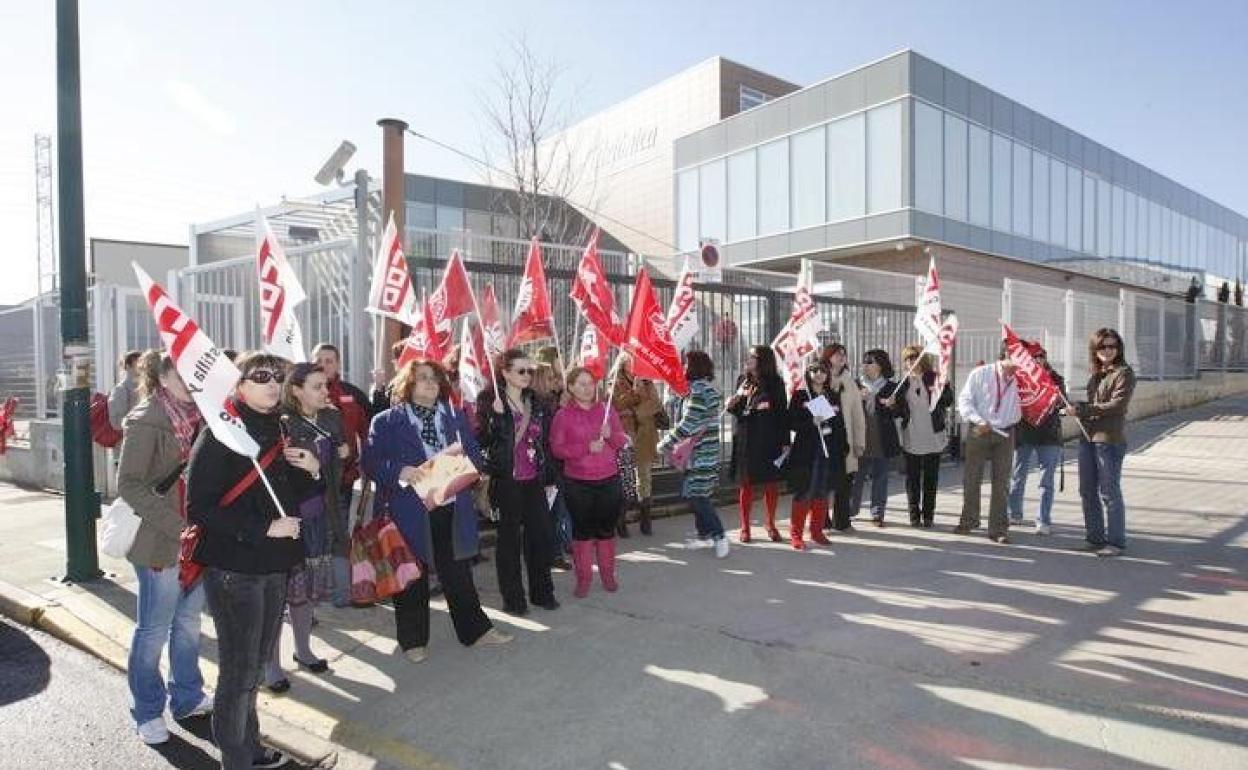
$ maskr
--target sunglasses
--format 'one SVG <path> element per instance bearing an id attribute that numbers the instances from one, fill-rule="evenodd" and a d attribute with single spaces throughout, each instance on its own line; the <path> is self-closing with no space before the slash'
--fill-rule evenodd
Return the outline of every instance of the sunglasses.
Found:
<path id="1" fill-rule="evenodd" d="M 535 369 L 531 368 L 516 368 L 511 370 L 515 374 L 523 376 L 528 376 L 534 373 Z"/>
<path id="2" fill-rule="evenodd" d="M 259 369 L 242 378 L 258 384 L 266 384 L 271 381 L 280 384 L 284 383 L 286 379 L 286 372 L 275 372 L 263 369 Z"/>
<path id="3" fill-rule="evenodd" d="M 1110 342 L 1106 342 L 1099 345 L 1098 350 L 1116 350 L 1120 347 L 1118 344 Z"/>

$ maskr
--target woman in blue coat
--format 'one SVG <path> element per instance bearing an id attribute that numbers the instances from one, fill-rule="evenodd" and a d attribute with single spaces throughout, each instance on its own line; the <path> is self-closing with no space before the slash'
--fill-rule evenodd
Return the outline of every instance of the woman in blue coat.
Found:
<path id="1" fill-rule="evenodd" d="M 438 573 L 458 640 L 465 645 L 507 643 L 513 638 L 495 629 L 482 610 L 472 576 L 471 561 L 478 551 L 477 517 L 470 490 L 461 491 L 452 502 L 428 511 L 411 486 L 417 468 L 438 452 L 463 452 L 479 468 L 483 459 L 464 412 L 450 404 L 451 385 L 445 369 L 435 362 L 413 361 L 400 370 L 393 383 L 394 406 L 373 418 L 364 456 L 366 472 L 377 484 L 375 512 L 389 511 L 414 555 L 425 565 L 421 578 L 394 598 L 397 638 L 400 647 L 411 662 L 419 663 L 426 658 L 430 622 L 428 565 L 433 565 Z"/>

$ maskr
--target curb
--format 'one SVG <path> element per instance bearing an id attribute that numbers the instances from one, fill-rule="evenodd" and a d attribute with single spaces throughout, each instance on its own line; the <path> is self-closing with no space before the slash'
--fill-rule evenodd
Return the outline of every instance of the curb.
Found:
<path id="1" fill-rule="evenodd" d="M 57 603 L 0 580 L 0 613 L 14 621 L 28 627 L 37 629 L 79 649 L 124 673 L 127 665 L 128 650 Z M 363 760 L 365 756 L 345 749 L 306 731 L 271 713 L 266 713 L 265 730 L 260 734 L 265 743 L 285 753 L 303 765 L 320 770 L 327 770 L 338 765 L 342 753 Z"/>

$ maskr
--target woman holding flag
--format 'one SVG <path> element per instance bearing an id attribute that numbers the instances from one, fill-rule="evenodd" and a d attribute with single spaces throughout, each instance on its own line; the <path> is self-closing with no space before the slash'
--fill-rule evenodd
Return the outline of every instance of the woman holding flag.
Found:
<path id="1" fill-rule="evenodd" d="M 910 344 L 901 351 L 902 362 L 910 374 L 898 386 L 890 401 L 896 414 L 901 420 L 901 443 L 905 461 L 907 500 L 911 527 L 934 527 L 935 499 L 938 485 L 940 461 L 948 440 L 946 430 L 948 409 L 954 402 L 953 389 L 946 383 L 937 394 L 937 374 L 922 346 Z"/>
<path id="2" fill-rule="evenodd" d="M 858 387 L 849 368 L 846 348 L 841 343 L 833 343 L 824 347 L 819 356 L 829 373 L 829 389 L 839 397 L 848 450 L 845 459 L 845 473 L 833 490 L 833 506 L 831 528 L 841 532 L 853 532 L 852 517 L 855 512 L 851 507 L 851 485 L 859 466 L 859 460 L 865 451 L 866 435 L 865 413 L 862 399 L 857 397 Z"/>
<path id="3" fill-rule="evenodd" d="M 321 477 L 319 459 L 306 449 L 285 446 L 280 425 L 280 400 L 289 362 L 271 354 L 253 352 L 242 355 L 236 363 L 241 375 L 234 398 L 225 407 L 236 412 L 249 437 L 260 447 L 258 459 L 242 455 L 223 444 L 214 432 L 202 431 L 192 452 L 187 473 L 188 521 L 203 530 L 192 559 L 205 567 L 203 579 L 208 604 L 218 637 L 219 671 L 212 731 L 226 770 L 279 766 L 284 760 L 281 754 L 260 746 L 255 706 L 257 686 L 278 634 L 286 596 L 288 572 L 305 559 L 300 536 L 300 518 L 285 515 L 307 497 Z"/>
<path id="4" fill-rule="evenodd" d="M 823 532 L 823 522 L 827 519 L 829 494 L 843 485 L 848 447 L 840 393 L 830 388 L 828 366 L 816 360 L 808 366 L 804 375 L 805 387 L 794 392 L 789 411 L 790 426 L 795 435 L 787 466 L 788 484 L 793 495 L 790 532 L 791 546 L 797 550 L 804 550 L 803 535 L 806 520 L 809 515 L 811 540 L 820 544 L 830 544 Z M 819 400 L 822 408 L 812 410 L 810 403 Z"/>
<path id="5" fill-rule="evenodd" d="M 881 349 L 873 349 L 864 353 L 860 393 L 865 415 L 865 445 L 859 468 L 852 485 L 850 508 L 855 514 L 860 509 L 867 477 L 871 477 L 870 498 L 871 518 L 876 527 L 883 527 L 888 495 L 888 479 L 892 460 L 900 453 L 901 447 L 894 420 L 896 402 L 891 399 L 897 387 L 894 370 L 887 352 Z"/>
<path id="6" fill-rule="evenodd" d="M 563 462 L 563 488 L 572 522 L 572 542 L 575 583 L 574 595 L 579 599 L 587 596 L 592 580 L 592 564 L 595 556 L 604 589 L 613 593 L 618 587 L 615 572 L 615 527 L 623 496 L 616 454 L 629 442 L 616 411 L 598 397 L 598 383 L 588 369 L 578 366 L 568 371 L 567 386 L 572 398 L 556 414 L 551 426 L 550 442 L 553 455 Z"/>
<path id="7" fill-rule="evenodd" d="M 772 542 L 780 542 L 781 538 L 775 522 L 784 457 L 789 446 L 789 427 L 784 383 L 778 373 L 775 354 L 768 346 L 755 346 L 750 349 L 743 374 L 738 379 L 736 393 L 727 401 L 727 411 L 735 417 L 731 473 L 740 485 L 738 496 L 741 522 L 740 541 L 747 544 L 751 539 L 751 515 L 755 487 L 761 485 L 765 504 L 765 531 Z"/>

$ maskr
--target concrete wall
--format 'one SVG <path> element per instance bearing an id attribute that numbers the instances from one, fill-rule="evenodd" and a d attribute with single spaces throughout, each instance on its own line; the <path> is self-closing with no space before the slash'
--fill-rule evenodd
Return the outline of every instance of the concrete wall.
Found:
<path id="1" fill-rule="evenodd" d="M 130 262 L 135 261 L 155 280 L 164 284 L 168 271 L 189 266 L 189 247 L 182 245 L 163 244 L 95 239 L 90 240 L 91 273 L 95 283 L 136 288 L 138 284 Z"/>
<path id="2" fill-rule="evenodd" d="M 48 420 L 31 420 L 29 431 L 30 439 L 28 443 L 9 444 L 5 454 L 0 456 L 0 481 L 23 487 L 64 491 L 64 465 L 62 427 L 60 421 Z M 95 487 L 106 497 L 113 497 L 116 491 L 113 464 L 116 452 L 96 447 L 94 454 Z"/>

